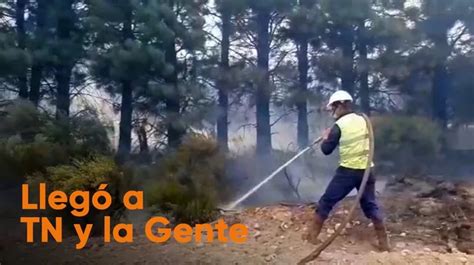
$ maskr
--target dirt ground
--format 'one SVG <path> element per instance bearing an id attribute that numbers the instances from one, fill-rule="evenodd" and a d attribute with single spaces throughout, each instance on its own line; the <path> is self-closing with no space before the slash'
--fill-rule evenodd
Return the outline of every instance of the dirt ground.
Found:
<path id="1" fill-rule="evenodd" d="M 249 240 L 244 244 L 200 243 L 180 244 L 173 242 L 162 244 L 151 243 L 146 237 L 142 227 L 136 225 L 133 244 L 102 244 L 102 238 L 91 239 L 85 249 L 79 251 L 74 248 L 77 238 L 66 238 L 62 244 L 35 245 L 26 245 L 22 240 L 9 238 L 1 241 L 0 264 L 168 264 L 295 264 L 316 247 L 302 240 L 302 236 L 314 210 L 310 205 L 298 206 L 278 205 L 266 207 L 246 209 L 237 213 L 227 213 L 224 218 L 228 224 L 241 222 L 249 226 Z M 342 234 L 313 264 L 474 264 L 474 189 L 472 185 L 439 183 L 430 186 L 418 181 L 402 179 L 390 187 L 391 192 L 386 192 L 380 199 L 386 213 L 388 229 L 393 250 L 389 253 L 379 253 L 374 245 L 375 241 L 373 228 L 358 209 L 355 218 Z M 350 197 L 338 205 L 330 219 L 325 225 L 321 238 L 327 238 L 342 221 L 353 201 Z"/>

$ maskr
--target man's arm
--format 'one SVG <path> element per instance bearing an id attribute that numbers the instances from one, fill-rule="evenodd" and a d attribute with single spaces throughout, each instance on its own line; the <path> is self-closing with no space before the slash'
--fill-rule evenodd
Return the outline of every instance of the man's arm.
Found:
<path id="1" fill-rule="evenodd" d="M 336 148 L 338 146 L 341 135 L 341 133 L 340 129 L 336 123 L 331 129 L 328 136 L 321 144 L 321 149 L 322 153 L 326 155 L 330 155 Z"/>

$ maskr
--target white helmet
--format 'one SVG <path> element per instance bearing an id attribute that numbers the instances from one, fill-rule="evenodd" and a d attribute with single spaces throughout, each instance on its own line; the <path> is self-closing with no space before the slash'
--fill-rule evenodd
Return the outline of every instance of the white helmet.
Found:
<path id="1" fill-rule="evenodd" d="M 353 102 L 353 99 L 351 95 L 347 92 L 343 90 L 339 90 L 332 94 L 327 105 L 327 108 L 330 108 L 333 103 L 338 102 L 348 101 Z"/>

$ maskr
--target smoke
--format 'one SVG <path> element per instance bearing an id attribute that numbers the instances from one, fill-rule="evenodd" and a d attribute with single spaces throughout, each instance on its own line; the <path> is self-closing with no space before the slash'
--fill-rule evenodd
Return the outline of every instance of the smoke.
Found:
<path id="1" fill-rule="evenodd" d="M 272 139 L 273 153 L 270 159 L 256 157 L 255 152 L 256 137 L 255 127 L 250 125 L 255 123 L 255 109 L 237 109 L 231 116 L 230 133 L 230 147 L 234 158 L 229 168 L 228 177 L 237 198 L 243 195 L 291 158 L 297 153 L 297 113 L 286 114 L 284 110 L 272 109 L 274 119 L 283 116 L 272 128 Z M 285 171 L 279 174 L 244 202 L 242 206 L 269 205 L 281 202 L 317 202 L 322 195 L 333 176 L 338 165 L 338 151 L 336 150 L 329 156 L 323 155 L 318 144 L 311 151 L 299 158 L 287 167 Z M 320 136 L 323 130 L 333 126 L 333 119 L 326 113 L 315 111 L 310 111 L 308 117 L 310 142 Z M 376 190 L 379 194 L 384 191 L 387 181 L 377 177 Z M 354 189 L 348 196 L 355 196 L 358 191 Z"/>
<path id="2" fill-rule="evenodd" d="M 272 146 L 274 150 L 271 158 L 256 157 L 255 152 L 256 139 L 255 118 L 255 109 L 248 109 L 241 107 L 231 113 L 230 118 L 229 132 L 230 136 L 229 146 L 234 157 L 228 169 L 228 176 L 233 189 L 237 195 L 237 197 L 245 193 L 265 178 L 284 163 L 293 157 L 298 152 L 297 141 L 297 113 L 275 108 L 272 109 L 272 121 L 279 120 L 272 126 Z M 312 150 L 301 157 L 287 167 L 286 171 L 279 174 L 249 198 L 243 204 L 247 206 L 271 204 L 279 202 L 314 202 L 319 199 L 333 175 L 337 164 L 337 152 L 330 156 L 323 156 L 317 144 Z M 325 113 L 314 111 L 310 108 L 308 117 L 310 142 L 319 137 L 324 129 L 331 127 L 333 122 L 331 117 Z"/>
<path id="3" fill-rule="evenodd" d="M 244 194 L 289 159 L 297 150 L 297 113 L 293 110 L 275 107 L 271 109 L 272 116 L 271 120 L 272 128 L 272 146 L 274 150 L 272 159 L 266 160 L 255 156 L 256 136 L 256 121 L 255 108 L 250 108 L 244 104 L 238 106 L 234 105 L 229 114 L 229 147 L 234 158 L 228 169 L 227 176 L 233 192 L 237 196 Z M 319 151 L 319 146 L 315 146 L 313 151 L 298 159 L 287 168 L 286 173 L 281 173 L 264 186 L 246 201 L 246 205 L 265 204 L 270 204 L 283 201 L 290 202 L 300 201 L 313 202 L 319 199 L 334 174 L 338 162 L 337 152 L 330 156 L 325 156 Z M 115 128 L 112 140 L 115 147 L 118 136 L 118 124 L 119 118 L 109 105 L 96 98 L 113 99 L 107 95 L 102 93 L 97 97 L 87 97 L 75 102 L 75 107 L 80 109 L 85 103 L 96 106 L 103 120 L 112 121 Z M 309 137 L 311 141 L 320 136 L 323 130 L 332 126 L 334 120 L 327 113 L 319 111 L 319 105 L 310 105 L 308 109 Z M 298 185 L 296 194 L 295 189 L 288 182 Z M 212 125 L 209 130 L 213 131 L 215 129 Z"/>
<path id="4" fill-rule="evenodd" d="M 255 147 L 256 143 L 256 122 L 255 107 L 249 108 L 246 106 L 241 106 L 232 110 L 229 116 L 230 121 L 229 128 L 229 137 L 230 141 L 229 146 L 233 152 L 241 152 Z M 271 109 L 271 119 L 270 123 L 274 125 L 271 127 L 272 135 L 272 148 L 278 150 L 286 150 L 290 149 L 295 150 L 297 147 L 297 113 L 293 110 L 289 110 L 285 108 L 277 108 L 275 107 Z M 310 105 L 308 114 L 309 132 L 310 140 L 319 137 L 324 129 L 332 126 L 333 119 L 327 113 L 319 111 L 316 106 L 312 107 Z"/>

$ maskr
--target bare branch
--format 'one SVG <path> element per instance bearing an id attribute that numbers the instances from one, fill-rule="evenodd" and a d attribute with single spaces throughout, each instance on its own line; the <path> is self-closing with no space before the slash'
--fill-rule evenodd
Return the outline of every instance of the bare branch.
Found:
<path id="1" fill-rule="evenodd" d="M 71 118 L 76 118 L 80 115 L 84 113 L 86 113 L 90 110 L 86 108 L 87 109 L 84 109 L 80 110 L 72 115 Z"/>
<path id="2" fill-rule="evenodd" d="M 87 82 L 83 85 L 79 87 L 75 87 L 71 92 L 71 100 L 78 96 L 82 95 L 84 90 L 88 89 L 89 88 L 96 83 L 93 81 L 89 81 L 91 82 Z"/>
<path id="3" fill-rule="evenodd" d="M 454 48 L 454 47 L 460 39 L 464 36 L 468 29 L 466 26 L 464 26 L 460 33 L 453 39 L 451 40 L 450 47 L 453 48 Z"/>
<path id="4" fill-rule="evenodd" d="M 282 119 L 287 116 L 291 114 L 292 112 L 291 110 L 279 116 L 274 122 L 270 124 L 270 127 L 272 127 Z"/>
<path id="5" fill-rule="evenodd" d="M 87 96 L 92 98 L 95 99 L 101 100 L 106 103 L 112 105 L 112 106 L 116 104 L 117 103 L 112 100 L 107 98 L 105 98 L 100 96 L 87 93 L 83 93 L 79 94 L 82 96 Z"/>
<path id="6" fill-rule="evenodd" d="M 241 129 L 245 129 L 244 130 L 248 127 L 252 127 L 255 128 L 258 126 L 254 123 L 247 123 L 249 124 L 244 124 L 238 127 L 235 131 L 237 132 L 241 130 Z"/>
<path id="7" fill-rule="evenodd" d="M 272 42 L 273 40 L 276 35 L 276 33 L 281 26 L 286 17 L 284 16 L 282 16 L 275 12 L 272 16 L 270 20 L 269 26 L 270 30 L 270 38 Z"/>
<path id="8" fill-rule="evenodd" d="M 2 88 L 0 89 L 7 91 L 18 93 L 18 89 L 14 87 L 10 86 L 7 84 L 6 83 L 2 83 Z"/>
<path id="9" fill-rule="evenodd" d="M 47 78 L 43 78 L 43 82 L 47 85 L 50 90 L 51 91 L 55 91 L 55 88 Z"/>
<path id="10" fill-rule="evenodd" d="M 301 178 L 298 178 L 298 182 L 295 184 L 289 175 L 288 176 L 287 168 L 284 169 L 284 174 L 287 180 L 290 187 L 295 194 L 298 200 L 301 201 L 301 197 L 299 193 L 299 186 L 301 182 Z"/>
<path id="11" fill-rule="evenodd" d="M 214 12 L 210 9 L 206 12 L 208 12 L 208 14 L 214 17 L 219 19 L 221 22 L 222 18 L 222 17 L 220 13 L 218 12 Z"/>
<path id="12" fill-rule="evenodd" d="M 248 30 L 249 26 L 249 22 L 247 21 L 250 19 L 240 19 L 242 20 L 237 20 L 237 28 L 242 29 L 244 29 L 240 31 L 243 32 L 243 36 L 244 36 L 246 40 L 241 40 L 243 41 L 250 46 L 254 47 L 255 49 L 257 46 L 258 40 L 256 35 L 253 35 L 251 30 Z"/>
<path id="13" fill-rule="evenodd" d="M 202 85 L 206 85 L 215 89 L 217 88 L 216 82 L 212 82 L 212 81 L 206 78 L 201 78 L 198 80 L 204 84 Z"/>
<path id="14" fill-rule="evenodd" d="M 248 63 L 252 65 L 254 65 L 254 62 L 247 58 L 249 57 L 245 55 L 245 54 L 238 51 L 232 48 L 229 48 L 230 51 L 238 55 Z M 221 40 L 217 37 L 212 34 L 213 33 L 207 32 L 206 33 L 207 35 L 213 39 L 219 44 L 221 43 Z"/>
<path id="15" fill-rule="evenodd" d="M 278 69 L 281 64 L 287 57 L 291 52 L 292 54 L 292 51 L 284 51 L 283 50 L 282 55 L 279 59 L 274 68 L 269 71 L 270 74 L 275 73 L 273 72 L 277 70 L 275 69 Z"/>

